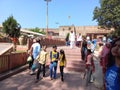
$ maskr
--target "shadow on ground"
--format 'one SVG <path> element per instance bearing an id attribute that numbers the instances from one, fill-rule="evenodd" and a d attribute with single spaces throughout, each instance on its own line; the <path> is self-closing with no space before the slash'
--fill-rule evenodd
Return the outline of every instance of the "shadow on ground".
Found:
<path id="1" fill-rule="evenodd" d="M 66 72 L 64 75 L 64 81 L 63 83 L 60 79 L 60 74 L 58 71 L 57 78 L 56 80 L 50 80 L 49 76 L 48 75 L 49 75 L 49 71 L 47 71 L 47 75 L 44 79 L 42 79 L 37 83 L 35 83 L 35 79 L 36 75 L 29 75 L 29 71 L 27 70 L 24 71 L 11 77 L 0 82 L 0 84 L 1 90 L 99 90 L 96 88 L 91 86 L 94 84 L 90 84 L 87 88 L 86 86 L 85 88 L 84 79 L 82 79 L 82 77 L 83 73 L 70 72 Z"/>

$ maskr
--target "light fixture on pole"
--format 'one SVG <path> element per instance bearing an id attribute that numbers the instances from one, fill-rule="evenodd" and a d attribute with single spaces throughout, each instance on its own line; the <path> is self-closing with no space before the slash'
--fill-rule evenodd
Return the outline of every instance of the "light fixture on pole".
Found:
<path id="1" fill-rule="evenodd" d="M 57 25 L 59 24 L 59 22 L 58 22 L 54 23 Z M 59 26 L 55 26 L 57 27 Z"/>
<path id="2" fill-rule="evenodd" d="M 46 1 L 47 8 L 46 9 L 46 35 L 48 38 L 48 2 L 52 1 L 50 0 L 43 0 Z"/>

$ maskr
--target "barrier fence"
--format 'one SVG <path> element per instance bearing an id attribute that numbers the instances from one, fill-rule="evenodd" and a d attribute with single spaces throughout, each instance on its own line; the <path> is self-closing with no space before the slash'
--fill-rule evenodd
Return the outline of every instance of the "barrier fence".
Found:
<path id="1" fill-rule="evenodd" d="M 0 73 L 8 71 L 21 66 L 25 64 L 26 64 L 27 57 L 27 53 L 25 52 L 23 53 L 12 53 L 8 55 L 1 55 L 0 58 Z"/>
<path id="2" fill-rule="evenodd" d="M 41 38 L 40 41 L 41 46 L 44 45 L 50 46 L 57 45 L 65 45 L 65 40 L 61 40 L 53 39 L 45 38 Z M 28 43 L 28 48 L 29 50 L 33 42 L 33 39 L 29 38 L 31 39 L 28 39 L 27 45 Z"/>

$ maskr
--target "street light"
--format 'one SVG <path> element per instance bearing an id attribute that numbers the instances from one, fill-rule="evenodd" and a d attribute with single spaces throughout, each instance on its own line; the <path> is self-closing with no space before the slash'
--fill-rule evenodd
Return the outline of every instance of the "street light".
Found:
<path id="1" fill-rule="evenodd" d="M 59 22 L 57 22 L 55 23 L 58 28 L 57 24 L 58 26 Z"/>
<path id="2" fill-rule="evenodd" d="M 46 6 L 47 4 L 46 11 L 46 35 L 48 38 L 48 2 L 52 1 L 50 0 L 43 0 L 46 1 Z"/>

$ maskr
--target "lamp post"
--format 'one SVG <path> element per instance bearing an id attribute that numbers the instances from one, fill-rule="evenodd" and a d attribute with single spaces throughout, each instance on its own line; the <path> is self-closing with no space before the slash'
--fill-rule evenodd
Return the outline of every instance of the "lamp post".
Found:
<path id="1" fill-rule="evenodd" d="M 48 37 L 48 2 L 52 1 L 50 0 L 43 0 L 46 1 L 46 6 L 47 4 L 46 11 L 46 37 Z"/>
<path id="2" fill-rule="evenodd" d="M 58 26 L 59 22 L 54 23 L 56 24 L 56 27 L 58 27 L 57 24 Z"/>

